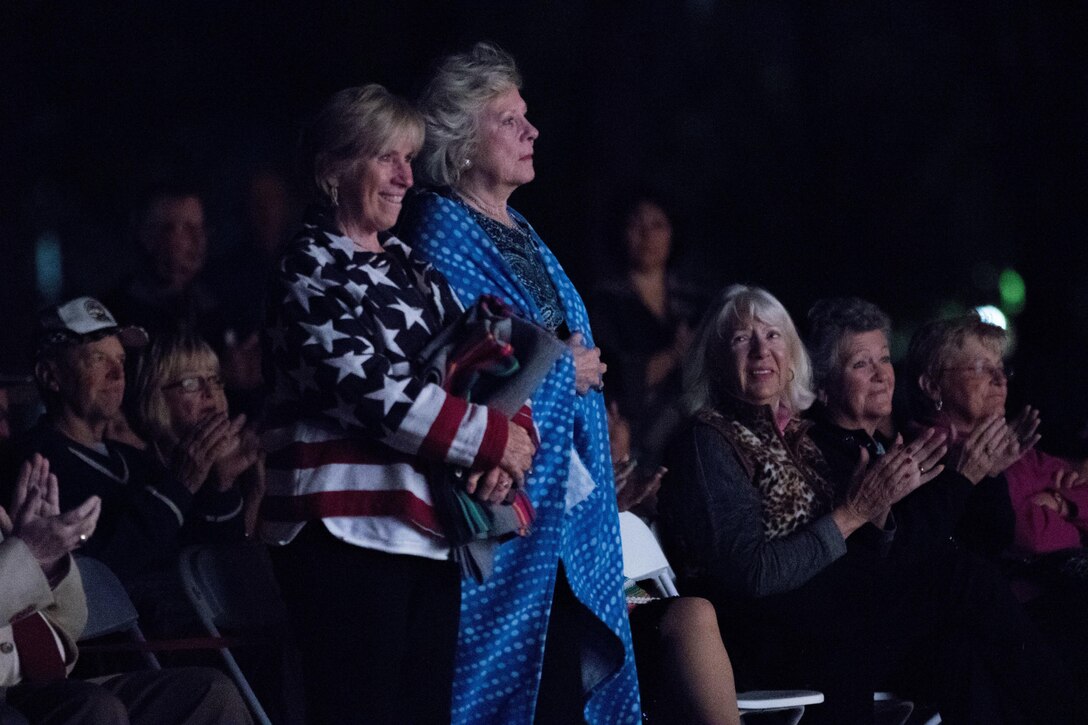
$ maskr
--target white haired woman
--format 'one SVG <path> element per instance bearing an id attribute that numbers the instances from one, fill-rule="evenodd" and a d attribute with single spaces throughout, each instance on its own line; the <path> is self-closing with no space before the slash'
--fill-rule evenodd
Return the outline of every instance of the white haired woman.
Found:
<path id="1" fill-rule="evenodd" d="M 637 683 L 622 589 L 622 563 L 604 403 L 600 393 L 605 369 L 594 346 L 584 303 L 560 265 L 528 222 L 507 204 L 512 192 L 534 179 L 534 144 L 539 132 L 527 119 L 527 106 L 520 93 L 521 78 L 512 57 L 491 44 L 482 43 L 442 61 L 419 101 L 427 120 L 427 139 L 416 167 L 430 189 L 411 198 L 401 229 L 406 241 L 434 262 L 466 304 L 486 293 L 502 298 L 520 315 L 544 326 L 566 341 L 571 351 L 555 366 L 533 396 L 533 414 L 541 429 L 542 443 L 527 482 L 527 492 L 539 512 L 533 535 L 503 546 L 496 557 L 494 577 L 484 586 L 464 586 L 453 717 L 458 722 L 488 723 L 533 721 L 615 723 L 638 722 Z M 516 645 L 525 656 L 511 657 L 509 648 Z"/>
<path id="2" fill-rule="evenodd" d="M 849 480 L 834 480 L 798 415 L 813 402 L 810 362 L 786 309 L 764 289 L 737 285 L 727 289 L 704 320 L 686 376 L 688 403 L 697 416 L 679 439 L 673 458 L 673 477 L 663 486 L 660 498 L 662 530 L 687 593 L 701 594 L 715 603 L 740 686 L 805 686 L 822 690 L 828 699 L 810 715 L 819 722 L 863 723 L 873 721 L 872 691 L 886 687 L 933 702 L 947 722 L 982 722 L 999 713 L 1018 713 L 1029 720 L 1045 710 L 1058 721 L 1070 721 L 1068 697 L 1033 673 L 1056 670 L 1030 630 L 999 576 L 950 546 L 946 554 L 909 567 L 886 555 L 896 536 L 887 519 L 889 507 L 922 483 L 918 462 L 929 460 L 944 439 L 930 430 L 909 446 L 895 445 L 870 465 L 864 453 Z M 878 531 L 875 537 L 855 535 L 866 528 Z M 933 677 L 910 677 L 910 672 L 925 672 Z M 926 662 L 920 671 L 909 665 Z"/>
<path id="3" fill-rule="evenodd" d="M 462 311 L 444 278 L 398 239 L 386 233 L 397 220 L 405 193 L 413 183 L 411 163 L 423 140 L 424 121 L 412 105 L 374 84 L 337 92 L 317 116 L 307 136 L 318 200 L 299 235 L 287 248 L 274 279 L 272 317 L 267 334 L 267 358 L 272 364 L 273 399 L 264 438 L 268 448 L 268 491 L 261 508 L 261 537 L 274 545 L 273 562 L 300 642 L 307 713 L 313 723 L 448 723 L 460 595 L 459 570 L 433 504 L 430 486 L 447 465 L 503 474 L 474 479 L 468 490 L 482 501 L 501 502 L 529 468 L 535 448 L 527 431 L 498 411 L 457 398 L 423 377 L 421 350 Z"/>

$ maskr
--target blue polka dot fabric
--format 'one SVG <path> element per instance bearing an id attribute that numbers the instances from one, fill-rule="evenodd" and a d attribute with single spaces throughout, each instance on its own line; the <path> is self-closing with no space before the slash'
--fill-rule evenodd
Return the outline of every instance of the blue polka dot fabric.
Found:
<path id="1" fill-rule="evenodd" d="M 464 581 L 452 711 L 454 724 L 532 723 L 543 658 L 544 642 L 556 574 L 561 559 L 574 595 L 600 620 L 599 634 L 582 640 L 593 666 L 583 669 L 583 681 L 590 685 L 584 714 L 588 723 L 607 725 L 641 722 L 638 689 L 623 589 L 621 548 L 603 397 L 594 391 L 583 397 L 575 395 L 573 359 L 568 355 L 561 359 L 533 397 L 533 417 L 540 430 L 542 444 L 534 459 L 526 490 L 538 512 L 533 534 L 499 546 L 493 577 L 482 584 Z M 491 240 L 461 204 L 436 192 L 415 193 L 403 211 L 397 235 L 435 265 L 465 304 L 486 293 L 502 298 L 524 317 L 542 323 L 540 312 Z M 533 230 L 533 235 L 563 305 L 570 332 L 581 332 L 593 346 L 585 305 L 557 261 Z M 595 484 L 587 496 L 566 512 L 571 450 L 576 450 Z"/>

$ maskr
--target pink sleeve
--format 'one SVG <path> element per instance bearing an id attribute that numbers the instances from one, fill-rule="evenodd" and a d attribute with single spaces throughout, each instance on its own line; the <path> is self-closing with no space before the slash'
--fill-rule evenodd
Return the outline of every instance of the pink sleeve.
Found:
<path id="1" fill-rule="evenodd" d="M 1061 459 L 1032 449 L 1004 472 L 1009 483 L 1010 499 L 1016 515 L 1015 534 L 1015 543 L 1018 548 L 1031 553 L 1040 554 L 1081 545 L 1081 533 L 1078 525 L 1085 526 L 1088 521 L 1088 487 L 1063 490 L 1063 495 L 1078 507 L 1078 522 L 1074 522 L 1063 519 L 1055 511 L 1032 503 L 1031 499 L 1035 494 L 1054 488 L 1054 477 L 1057 472 L 1069 468 L 1068 463 Z"/>

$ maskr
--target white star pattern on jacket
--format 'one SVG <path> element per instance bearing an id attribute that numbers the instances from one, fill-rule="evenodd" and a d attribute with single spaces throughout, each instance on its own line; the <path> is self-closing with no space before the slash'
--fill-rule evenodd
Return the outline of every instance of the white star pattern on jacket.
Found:
<path id="1" fill-rule="evenodd" d="M 416 464 L 428 461 L 484 470 L 499 464 L 507 437 L 507 420 L 502 414 L 447 394 L 440 386 L 423 380 L 419 354 L 437 331 L 454 322 L 462 308 L 441 275 L 394 237 L 382 240 L 383 253 L 360 251 L 337 230 L 326 209 L 309 211 L 306 226 L 285 251 L 270 297 L 269 322 L 264 347 L 273 389 L 264 437 L 268 450 L 265 538 L 283 544 L 295 535 L 304 522 L 320 518 L 335 536 L 346 542 L 384 551 L 445 560 L 450 554 L 431 504 L 430 465 Z"/>
<path id="2" fill-rule="evenodd" d="M 401 430 L 405 416 L 426 385 L 412 375 L 416 362 L 413 351 L 421 349 L 435 333 L 450 322 L 444 315 L 459 315 L 461 307 L 431 265 L 416 260 L 409 249 L 393 237 L 383 241 L 384 253 L 358 251 L 348 238 L 314 224 L 285 252 L 279 276 L 266 338 L 272 362 L 276 394 L 270 415 L 277 418 L 277 402 L 291 403 L 278 412 L 287 419 L 308 414 L 364 431 L 380 441 L 388 438 L 384 432 Z M 429 430 L 426 420 L 413 422 L 412 429 Z M 437 415 L 440 404 L 436 407 L 418 415 Z"/>
<path id="3" fill-rule="evenodd" d="M 297 280 L 298 284 L 293 285 L 288 292 L 288 298 L 297 301 L 309 314 L 309 299 L 315 297 L 321 297 L 322 291 L 311 288 L 303 277 Z"/>
<path id="4" fill-rule="evenodd" d="M 422 311 L 414 308 L 402 301 L 397 302 L 390 307 L 399 311 L 405 316 L 405 329 L 410 329 L 417 324 L 423 327 L 424 331 L 429 331 L 423 320 Z"/>
<path id="5" fill-rule="evenodd" d="M 310 337 L 305 344 L 317 343 L 321 345 L 323 349 L 330 353 L 333 351 L 333 343 L 337 340 L 351 337 L 334 329 L 333 322 L 334 321 L 330 320 L 319 326 L 305 323 L 300 323 L 302 327 L 310 333 Z"/>
<path id="6" fill-rule="evenodd" d="M 337 369 L 338 373 L 336 382 L 339 383 L 345 377 L 349 375 L 355 375 L 361 378 L 365 377 L 364 363 L 373 355 L 367 354 L 348 353 L 343 356 L 326 361 L 327 364 Z"/>

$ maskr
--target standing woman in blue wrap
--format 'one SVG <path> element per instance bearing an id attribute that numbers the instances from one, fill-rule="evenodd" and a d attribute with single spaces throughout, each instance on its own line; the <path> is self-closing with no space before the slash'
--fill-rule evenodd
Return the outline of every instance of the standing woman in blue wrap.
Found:
<path id="1" fill-rule="evenodd" d="M 512 57 L 491 44 L 478 43 L 470 51 L 445 58 L 423 92 L 420 105 L 427 122 L 426 142 L 416 164 L 417 176 L 432 188 L 406 200 L 401 229 L 402 238 L 443 272 L 463 304 L 489 293 L 505 300 L 522 316 L 548 328 L 567 342 L 571 353 L 560 360 L 531 399 L 542 442 L 525 485 L 538 513 L 533 535 L 499 546 L 493 577 L 483 585 L 464 582 L 452 715 L 454 723 L 592 722 L 613 724 L 639 721 L 637 683 L 622 589 L 622 558 L 602 390 L 604 367 L 593 344 L 584 303 L 552 253 L 525 219 L 506 204 L 512 192 L 534 178 L 533 147 L 539 131 L 526 118 L 527 108 L 520 94 L 521 79 Z"/>

